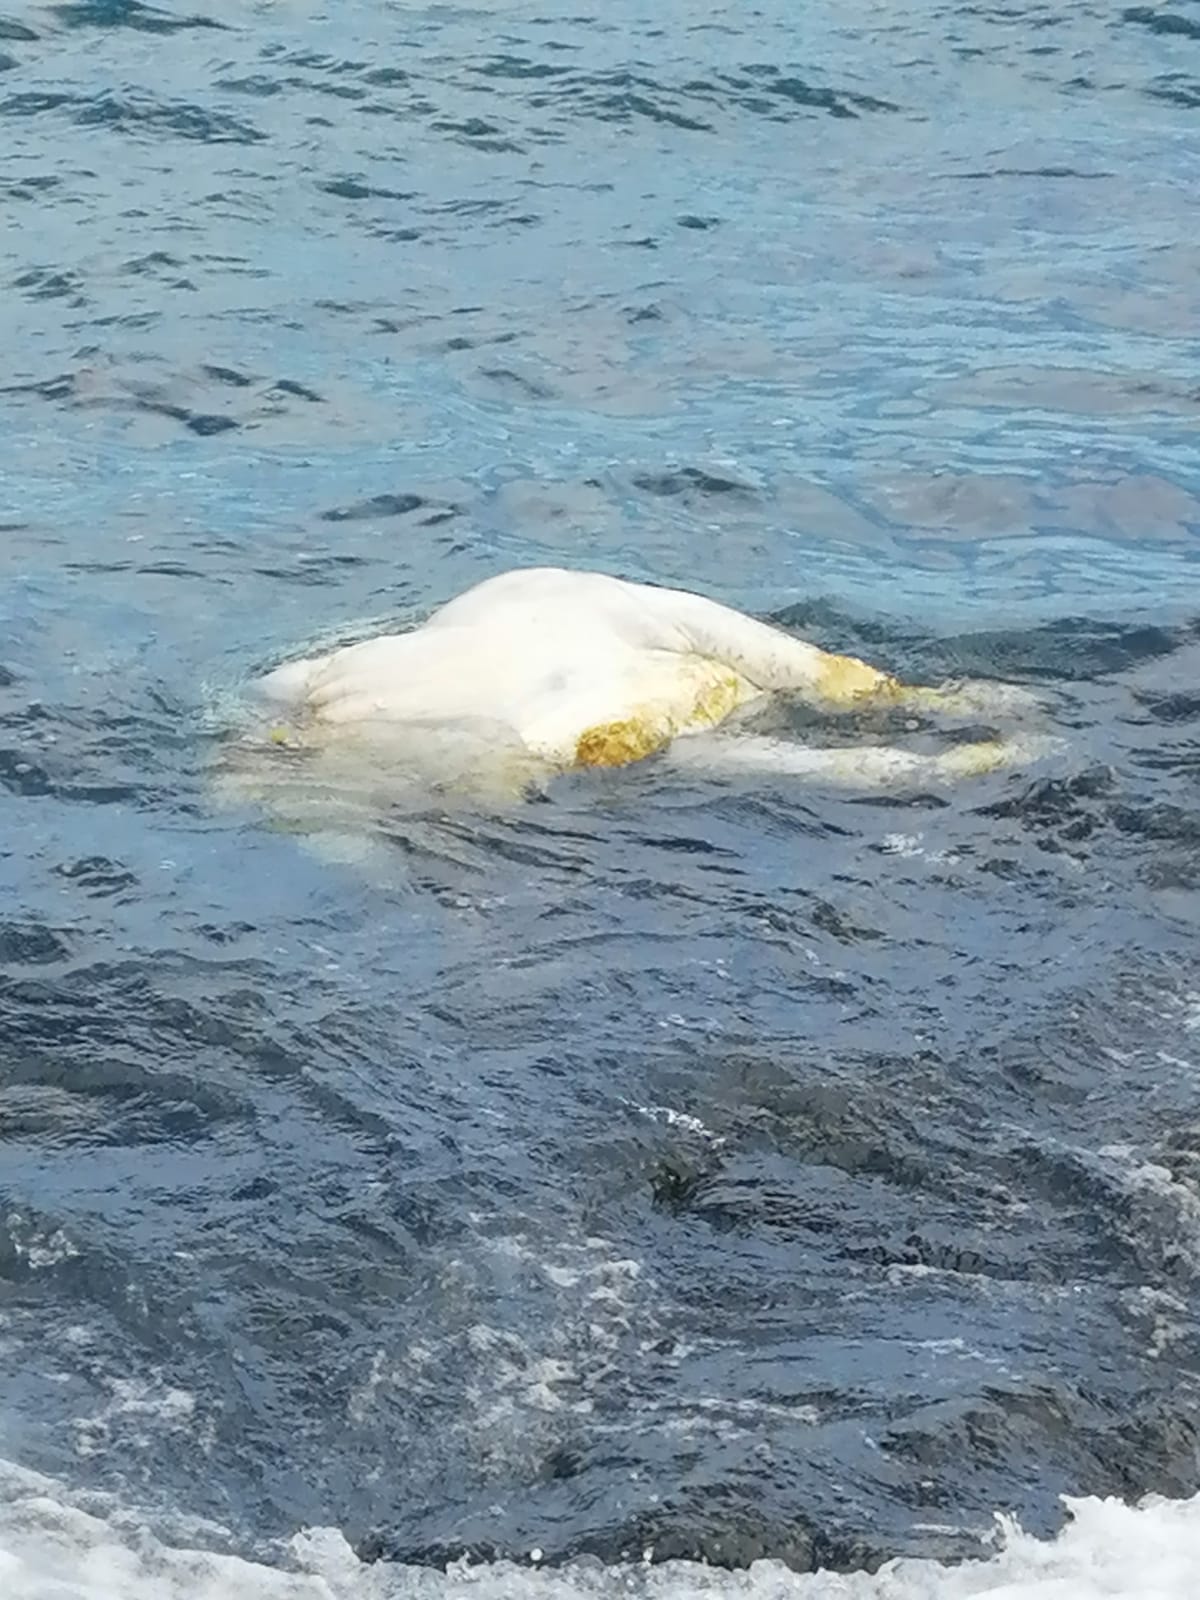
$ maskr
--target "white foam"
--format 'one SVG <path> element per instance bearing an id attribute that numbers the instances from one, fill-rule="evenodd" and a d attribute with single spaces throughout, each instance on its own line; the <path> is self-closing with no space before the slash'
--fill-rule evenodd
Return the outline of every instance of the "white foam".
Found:
<path id="1" fill-rule="evenodd" d="M 430 1323 L 445 1330 L 424 1340 L 376 1350 L 367 1357 L 349 1398 L 349 1415 L 359 1423 L 388 1398 L 437 1387 L 440 1373 L 453 1371 L 462 1402 L 444 1424 L 468 1456 L 494 1476 L 527 1475 L 558 1445 L 574 1419 L 594 1412 L 598 1395 L 611 1395 L 621 1347 L 638 1348 L 659 1336 L 651 1288 L 640 1264 L 603 1236 L 585 1234 L 553 1243 L 515 1232 L 481 1234 L 473 1249 L 448 1261 L 431 1290 Z M 519 1315 L 520 1298 L 510 1291 L 515 1279 L 533 1286 L 545 1310 L 541 1318 L 531 1319 Z M 486 1215 L 475 1213 L 472 1220 L 481 1231 L 490 1226 Z"/>
<path id="2" fill-rule="evenodd" d="M 896 1600 L 1192 1600 L 1200 1590 L 1200 1496 L 1185 1502 L 1151 1498 L 1137 1508 L 1112 1500 L 1068 1500 L 1069 1521 L 1055 1540 L 1037 1541 L 1006 1518 L 997 1518 L 995 1555 L 954 1567 L 919 1558 L 889 1563 L 875 1575 L 795 1574 L 776 1562 L 760 1562 L 738 1574 L 682 1562 L 605 1567 L 590 1561 L 551 1571 L 505 1563 L 454 1566 L 448 1571 L 359 1562 L 339 1531 L 319 1528 L 298 1533 L 269 1565 L 203 1549 L 170 1547 L 126 1514 L 73 1505 L 54 1481 L 0 1462 L 0 1592 L 6 1600 L 458 1600 L 572 1600 L 619 1595 L 661 1600 Z"/>
<path id="3" fill-rule="evenodd" d="M 724 1145 L 725 1139 L 692 1114 L 663 1105 L 637 1106 L 638 1111 L 652 1120 L 662 1122 L 669 1126 L 698 1135 L 716 1148 Z"/>
<path id="4" fill-rule="evenodd" d="M 154 1372 L 148 1380 L 111 1377 L 102 1380 L 109 1391 L 109 1398 L 92 1414 L 74 1419 L 75 1449 L 82 1456 L 101 1454 L 109 1448 L 116 1433 L 120 1432 L 128 1444 L 149 1445 L 152 1434 L 163 1430 L 186 1431 L 193 1448 L 209 1448 L 211 1424 L 198 1432 L 195 1423 L 195 1397 L 188 1392 L 163 1382 L 160 1373 Z"/>

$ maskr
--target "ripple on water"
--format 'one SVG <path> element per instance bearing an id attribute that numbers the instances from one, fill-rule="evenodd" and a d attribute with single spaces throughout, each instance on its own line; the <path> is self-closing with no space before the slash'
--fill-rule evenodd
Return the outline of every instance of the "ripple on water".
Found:
<path id="1" fill-rule="evenodd" d="M 1060 1494 L 1196 1490 L 1198 900 L 1195 540 L 1200 523 L 1189 341 L 1197 321 L 1192 139 L 1197 90 L 1185 9 L 1132 8 L 1110 25 L 1083 5 L 970 9 L 794 7 L 569 17 L 538 9 L 165 5 L 99 0 L 28 7 L 0 20 L 0 329 L 4 336 L 0 618 L 0 1259 L 4 1453 L 196 1540 L 254 1554 L 303 1527 L 336 1528 L 364 1555 L 435 1564 L 462 1553 L 784 1559 L 798 1569 L 980 1552 L 1001 1505 L 1041 1532 L 1061 1522 Z M 1036 686 L 1067 749 L 1059 764 L 949 793 L 859 797 L 644 769 L 568 777 L 539 803 L 502 812 L 368 787 L 315 842 L 310 775 L 291 770 L 290 818 L 215 806 L 211 773 L 247 679 L 285 654 L 408 621 L 504 565 L 583 564 L 704 590 L 919 678 L 988 674 Z M 839 745 L 930 730 L 777 707 L 774 732 Z M 58 1549 L 49 1489 L 4 1481 L 27 1540 Z M 70 1512 L 83 1548 L 110 1550 L 109 1526 Z"/>

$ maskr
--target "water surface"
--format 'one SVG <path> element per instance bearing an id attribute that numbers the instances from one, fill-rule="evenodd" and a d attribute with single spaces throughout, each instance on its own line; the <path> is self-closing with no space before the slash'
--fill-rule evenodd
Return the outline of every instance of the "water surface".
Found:
<path id="1" fill-rule="evenodd" d="M 12 1462 L 143 1517 L 163 1536 L 267 1558 L 301 1526 L 337 1527 L 363 1558 L 424 1565 L 457 1556 L 780 1559 L 799 1569 L 978 1554 L 999 1508 L 1046 1535 L 1062 1523 L 1060 1496 L 1196 1492 L 1200 1140 L 1198 552 L 1196 190 L 1200 31 L 1190 7 L 869 5 L 554 9 L 539 5 L 84 3 L 26 6 L 0 17 L 0 428 L 0 1447 Z M 571 780 L 516 817 L 410 810 L 380 818 L 370 871 L 214 802 L 208 777 L 225 703 L 256 669 L 313 639 L 408 622 L 490 572 L 546 560 L 694 587 L 915 676 L 983 672 L 1038 685 L 1069 750 L 1051 771 L 882 800 L 641 770 Z M 849 740 L 872 732 L 794 713 L 793 733 Z"/>

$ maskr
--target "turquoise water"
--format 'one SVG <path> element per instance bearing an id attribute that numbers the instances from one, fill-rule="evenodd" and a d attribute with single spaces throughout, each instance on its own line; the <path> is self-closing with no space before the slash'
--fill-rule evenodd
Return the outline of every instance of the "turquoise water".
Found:
<path id="1" fill-rule="evenodd" d="M 244 1555 L 309 1524 L 338 1527 L 362 1555 L 425 1564 L 458 1554 L 777 1556 L 800 1568 L 974 1553 L 1000 1507 L 1042 1532 L 1059 1525 L 1059 1494 L 1196 1490 L 1197 921 L 1197 617 L 1200 25 L 1192 10 L 1081 5 L 566 8 L 81 1 L 0 15 L 0 893 L 0 1454 L 84 1493 L 104 1488 L 165 1532 L 210 1517 Z M 388 871 L 368 874 L 212 801 L 215 710 L 259 668 L 316 637 L 409 621 L 490 572 L 548 560 L 693 587 L 912 673 L 989 672 L 1040 685 L 1069 751 L 1052 774 L 882 802 L 635 773 L 567 784 L 522 817 L 381 817 Z"/>

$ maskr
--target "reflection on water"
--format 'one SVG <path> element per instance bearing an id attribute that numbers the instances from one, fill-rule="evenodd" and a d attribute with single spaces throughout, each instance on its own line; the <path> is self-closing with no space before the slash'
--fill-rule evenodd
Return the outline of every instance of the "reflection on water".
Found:
<path id="1" fill-rule="evenodd" d="M 1187 17 L 1149 8 L 868 6 L 552 14 L 540 7 L 87 2 L 0 17 L 0 334 L 0 526 L 0 1456 L 146 1511 L 160 1530 L 254 1554 L 306 1524 L 339 1528 L 364 1556 L 697 1554 L 736 1565 L 767 1551 L 800 1568 L 977 1551 L 1000 1507 L 1036 1531 L 1058 1526 L 1061 1494 L 1197 1489 L 1198 917 L 1195 331 L 1196 66 Z M 226 711 L 258 670 L 315 640 L 407 624 L 492 571 L 537 561 L 695 587 L 925 681 L 966 673 L 1035 684 L 1067 748 L 1049 771 L 991 776 L 946 793 L 858 796 L 647 766 L 562 780 L 542 802 L 507 811 L 374 800 L 370 854 L 320 850 L 211 792 Z M 780 710 L 787 736 L 853 742 L 879 727 Z"/>

